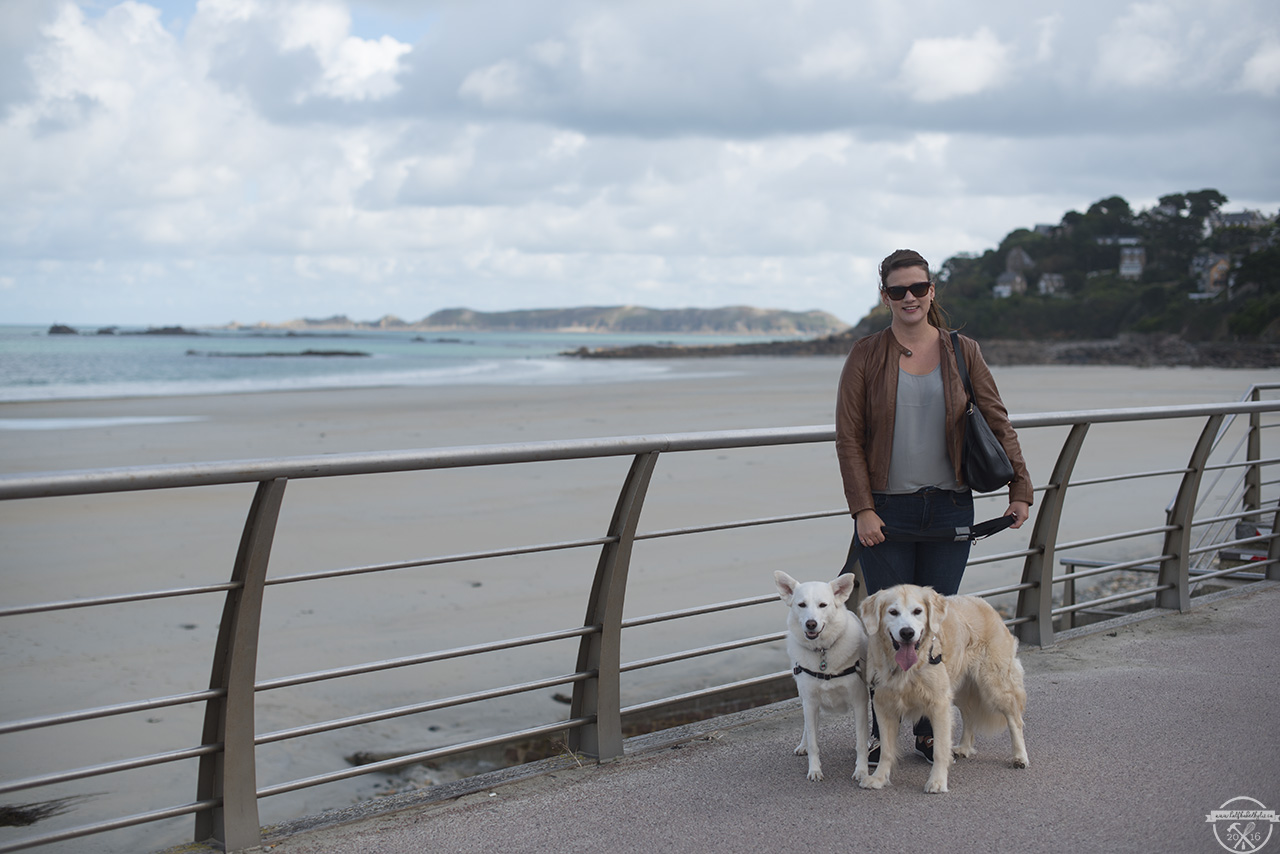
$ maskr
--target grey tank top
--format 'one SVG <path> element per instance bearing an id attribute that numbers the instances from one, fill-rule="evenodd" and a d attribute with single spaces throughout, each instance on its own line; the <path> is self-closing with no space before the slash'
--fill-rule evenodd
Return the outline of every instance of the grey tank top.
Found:
<path id="1" fill-rule="evenodd" d="M 911 493 L 925 487 L 961 490 L 946 449 L 945 403 L 940 365 L 927 375 L 916 376 L 900 368 L 896 401 L 894 434 L 890 462 L 887 491 L 891 494 Z"/>

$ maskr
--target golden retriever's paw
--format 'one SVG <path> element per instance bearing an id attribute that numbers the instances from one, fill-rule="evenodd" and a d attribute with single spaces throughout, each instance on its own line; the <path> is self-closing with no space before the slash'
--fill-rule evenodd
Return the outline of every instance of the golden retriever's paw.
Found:
<path id="1" fill-rule="evenodd" d="M 932 774 L 927 781 L 924 790 L 927 793 L 948 793 L 948 780 L 944 777 L 937 780 Z"/>
<path id="2" fill-rule="evenodd" d="M 953 757 L 958 759 L 965 758 L 970 758 L 976 754 L 976 748 L 960 746 L 953 749 Z"/>
<path id="3" fill-rule="evenodd" d="M 870 773 L 869 767 L 859 766 L 855 770 L 851 778 L 860 783 L 868 777 L 869 777 Z"/>
<path id="4" fill-rule="evenodd" d="M 1014 757 L 1012 761 L 1012 767 L 1020 769 L 1024 769 L 1029 767 L 1029 760 L 1024 756 L 1019 757 Z"/>
<path id="5" fill-rule="evenodd" d="M 883 789 L 888 782 L 887 777 L 882 777 L 877 774 L 866 777 L 859 782 L 860 788 L 878 790 Z"/>

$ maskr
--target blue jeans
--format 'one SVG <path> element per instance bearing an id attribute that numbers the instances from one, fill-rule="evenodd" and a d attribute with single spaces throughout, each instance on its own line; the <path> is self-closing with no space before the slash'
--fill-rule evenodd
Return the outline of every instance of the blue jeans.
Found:
<path id="1" fill-rule="evenodd" d="M 955 595 L 958 591 L 970 552 L 971 542 L 916 542 L 888 540 L 870 548 L 861 547 L 855 536 L 849 560 L 859 559 L 869 595 L 898 584 L 912 584 L 931 587 L 943 595 Z M 875 494 L 875 510 L 887 527 L 907 532 L 971 526 L 974 520 L 972 492 L 926 488 L 911 494 Z"/>

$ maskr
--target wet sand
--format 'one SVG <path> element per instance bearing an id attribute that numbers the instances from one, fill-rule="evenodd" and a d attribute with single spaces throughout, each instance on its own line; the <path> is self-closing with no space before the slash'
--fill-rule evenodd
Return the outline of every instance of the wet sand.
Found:
<path id="1" fill-rule="evenodd" d="M 189 397 L 0 404 L 0 422 L 43 419 L 38 430 L 0 430 L 0 469 L 8 473 L 711 430 L 831 424 L 838 358 L 673 360 L 667 379 L 606 385 L 394 388 Z M 297 481 L 288 485 L 270 576 L 598 536 L 606 528 L 628 459 Z M 269 587 L 258 676 L 264 679 L 580 625 L 595 563 L 594 549 Z M 6 605 L 226 581 L 253 488 L 236 486 L 0 504 Z M 0 620 L 0 719 L 11 719 L 205 688 L 222 601 L 206 596 Z M 627 603 L 628 617 L 771 592 L 773 568 L 801 577 L 830 577 L 843 561 L 850 524 L 839 518 L 776 527 L 646 541 L 637 546 Z M 668 454 L 659 462 L 641 525 L 647 531 L 840 507 L 843 501 L 832 447 Z M 459 664 L 450 662 L 259 694 L 259 733 L 573 670 L 576 644 L 566 643 Z M 1011 413 L 1235 401 L 1254 382 L 1280 382 L 1280 371 L 1039 366 L 993 369 Z M 568 709 L 544 691 L 459 711 L 414 716 L 261 749 L 260 786 L 339 769 L 348 753 L 423 749 L 517 725 L 559 719 Z M 0 737 L 5 779 L 67 767 L 190 746 L 199 739 L 200 710 L 171 709 L 59 730 Z M 1094 430 L 1080 465 L 1081 476 L 1182 466 L 1201 422 L 1188 420 Z M 1121 497 L 1074 502 L 1064 518 L 1064 537 L 1160 524 L 1175 482 L 1155 477 L 1135 484 Z M 629 677 L 624 704 L 784 667 L 780 650 L 763 646 L 667 672 L 658 667 Z M 758 606 L 689 630 L 669 624 L 626 634 L 626 661 L 780 628 L 782 610 Z M 373 793 L 373 780 L 359 780 L 265 800 L 263 821 L 320 811 Z M 171 790 L 163 804 L 193 799 L 194 762 L 136 773 L 137 791 Z M 1025 430 L 1021 439 L 1036 484 L 1045 482 L 1065 429 Z M 160 806 L 155 799 L 113 790 L 76 813 L 73 823 Z M 967 591 L 1016 581 L 1020 560 L 971 569 Z M 150 827 L 144 837 L 152 847 L 183 841 L 189 822 Z M 1019 549 L 1029 528 L 980 543 L 975 555 Z M 101 792 L 98 780 L 49 793 Z M 997 516 L 1004 504 L 989 498 L 978 513 Z"/>

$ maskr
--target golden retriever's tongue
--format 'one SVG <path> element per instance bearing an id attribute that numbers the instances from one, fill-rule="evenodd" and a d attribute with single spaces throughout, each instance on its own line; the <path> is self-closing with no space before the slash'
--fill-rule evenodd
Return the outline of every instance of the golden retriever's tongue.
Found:
<path id="1" fill-rule="evenodd" d="M 895 659 L 899 667 L 904 671 L 908 671 L 916 663 L 918 659 L 914 645 L 908 644 L 901 644 L 895 655 Z"/>

